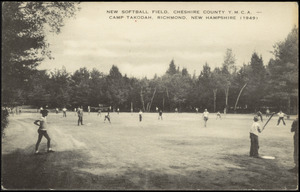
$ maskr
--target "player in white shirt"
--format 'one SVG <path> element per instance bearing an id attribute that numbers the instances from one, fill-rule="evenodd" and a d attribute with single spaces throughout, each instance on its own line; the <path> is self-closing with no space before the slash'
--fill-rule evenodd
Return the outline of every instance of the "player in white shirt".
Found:
<path id="1" fill-rule="evenodd" d="M 260 124 L 258 122 L 259 120 L 257 116 L 255 116 L 254 119 L 254 121 L 251 127 L 249 132 L 250 134 L 250 143 L 251 141 L 250 150 L 250 156 L 253 157 L 257 158 L 259 157 L 258 153 L 259 145 L 258 138 L 258 134 L 261 133 Z"/>
<path id="2" fill-rule="evenodd" d="M 270 115 L 270 111 L 268 107 L 266 110 L 266 117 L 269 117 Z"/>
<path id="3" fill-rule="evenodd" d="M 284 116 L 287 115 L 281 111 L 278 113 L 277 114 L 279 117 L 277 124 L 277 127 L 279 125 L 281 120 L 282 120 L 283 124 L 286 125 L 284 120 Z"/>
<path id="4" fill-rule="evenodd" d="M 63 117 L 66 117 L 66 113 L 67 109 L 65 107 L 62 109 L 63 113 Z"/>
<path id="5" fill-rule="evenodd" d="M 203 113 L 203 118 L 205 123 L 205 127 L 206 127 L 206 123 L 207 123 L 209 113 L 206 108 L 205 111 Z"/>
<path id="6" fill-rule="evenodd" d="M 47 121 L 46 117 L 48 114 L 48 109 L 47 111 L 46 109 L 41 111 L 42 117 L 34 122 L 35 125 L 39 126 L 38 131 L 38 138 L 35 149 L 35 154 L 40 154 L 38 150 L 40 142 L 41 142 L 43 135 L 47 140 L 47 152 L 55 152 L 51 149 L 50 144 L 51 140 L 47 132 Z"/>

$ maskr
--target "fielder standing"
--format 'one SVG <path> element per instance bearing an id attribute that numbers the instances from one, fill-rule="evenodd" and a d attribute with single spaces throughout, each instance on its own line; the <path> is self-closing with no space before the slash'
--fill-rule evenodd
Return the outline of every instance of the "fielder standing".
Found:
<path id="1" fill-rule="evenodd" d="M 63 117 L 66 117 L 66 112 L 67 110 L 65 106 L 62 110 L 63 112 Z"/>
<path id="2" fill-rule="evenodd" d="M 206 128 L 206 124 L 208 120 L 208 118 L 209 113 L 206 108 L 205 111 L 203 113 L 204 124 Z"/>
<path id="3" fill-rule="evenodd" d="M 217 114 L 217 118 L 216 119 L 218 119 L 218 118 L 221 119 L 221 114 L 218 110 Z"/>
<path id="4" fill-rule="evenodd" d="M 158 119 L 163 120 L 162 115 L 162 110 L 159 111 L 159 115 Z"/>
<path id="5" fill-rule="evenodd" d="M 281 120 L 285 126 L 286 125 L 284 120 L 284 116 L 287 115 L 280 110 L 280 112 L 276 114 L 280 117 L 279 118 L 277 123 L 277 127 L 280 123 Z"/>
<path id="6" fill-rule="evenodd" d="M 83 109 L 79 107 L 78 108 L 77 112 L 78 116 L 78 127 L 81 122 L 81 125 L 83 125 Z"/>
<path id="7" fill-rule="evenodd" d="M 143 113 L 141 109 L 139 112 L 139 120 L 141 123 L 142 119 L 142 113 Z"/>

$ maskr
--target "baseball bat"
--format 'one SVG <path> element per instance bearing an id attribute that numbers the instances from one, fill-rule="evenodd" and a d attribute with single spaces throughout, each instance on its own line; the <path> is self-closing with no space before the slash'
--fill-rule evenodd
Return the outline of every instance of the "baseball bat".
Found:
<path id="1" fill-rule="evenodd" d="M 274 111 L 269 118 L 268 120 L 263 127 L 261 133 L 263 131 L 265 127 L 271 119 L 275 113 Z"/>

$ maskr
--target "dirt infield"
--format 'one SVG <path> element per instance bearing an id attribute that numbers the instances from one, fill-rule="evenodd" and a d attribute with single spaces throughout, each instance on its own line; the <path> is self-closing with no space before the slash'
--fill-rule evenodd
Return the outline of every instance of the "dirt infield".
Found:
<path id="1" fill-rule="evenodd" d="M 9 118 L 10 123 L 5 132 L 5 136 L 2 141 L 2 187 L 9 189 L 113 189 L 121 190 L 126 189 L 148 190 L 167 189 L 183 190 L 210 189 L 220 190 L 253 189 L 296 189 L 298 185 L 298 174 L 287 171 L 293 167 L 293 135 L 290 131 L 291 124 L 294 117 L 286 121 L 287 125 L 276 127 L 277 117 L 273 117 L 259 138 L 260 146 L 260 155 L 274 156 L 276 159 L 258 159 L 249 157 L 249 129 L 252 123 L 253 115 L 228 115 L 221 120 L 216 120 L 216 114 L 211 114 L 205 129 L 202 114 L 174 113 L 163 113 L 163 120 L 158 120 L 158 114 L 150 113 L 143 113 L 143 122 L 138 122 L 138 113 L 111 113 L 111 124 L 104 122 L 104 114 L 100 117 L 95 113 L 84 113 L 83 126 L 77 126 L 77 117 L 74 112 L 67 112 L 67 118 L 63 118 L 62 113 L 56 114 L 50 113 L 48 119 L 49 127 L 48 132 L 52 140 L 52 148 L 57 152 L 48 154 L 34 155 L 34 149 L 38 134 L 33 121 L 39 117 L 39 113 L 24 113 Z M 46 151 L 46 140 L 44 137 L 39 148 L 41 152 Z"/>

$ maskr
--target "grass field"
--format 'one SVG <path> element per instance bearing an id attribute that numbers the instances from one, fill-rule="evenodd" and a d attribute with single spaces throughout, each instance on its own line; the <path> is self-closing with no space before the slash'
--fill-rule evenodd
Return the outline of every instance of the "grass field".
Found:
<path id="1" fill-rule="evenodd" d="M 273 117 L 265 129 L 259 137 L 260 147 L 259 151 L 260 155 L 275 156 L 274 160 L 253 158 L 249 157 L 250 142 L 249 137 L 249 129 L 252 123 L 253 115 L 238 115 L 229 114 L 221 120 L 216 120 L 216 114 L 210 114 L 207 127 L 203 126 L 202 114 L 180 113 L 164 113 L 162 121 L 157 119 L 158 115 L 153 113 L 144 113 L 142 122 L 138 122 L 138 113 L 111 113 L 111 124 L 103 122 L 104 114 L 100 117 L 95 113 L 84 113 L 83 126 L 77 126 L 77 117 L 74 112 L 67 112 L 67 118 L 62 118 L 62 113 L 56 114 L 50 113 L 48 117 L 48 130 L 55 153 L 34 155 L 34 149 L 38 134 L 37 127 L 32 123 L 41 116 L 37 113 L 25 113 L 9 117 L 10 123 L 2 140 L 2 187 L 9 189 L 112 189 L 122 190 L 127 189 L 147 190 L 170 189 L 180 190 L 213 189 L 217 190 L 256 189 L 298 189 L 298 174 L 287 171 L 294 167 L 293 158 L 293 135 L 290 131 L 292 121 L 295 117 L 291 116 L 291 120 L 286 120 L 287 125 L 276 127 L 277 117 Z M 39 148 L 41 152 L 46 151 L 46 140 L 44 137 Z"/>

